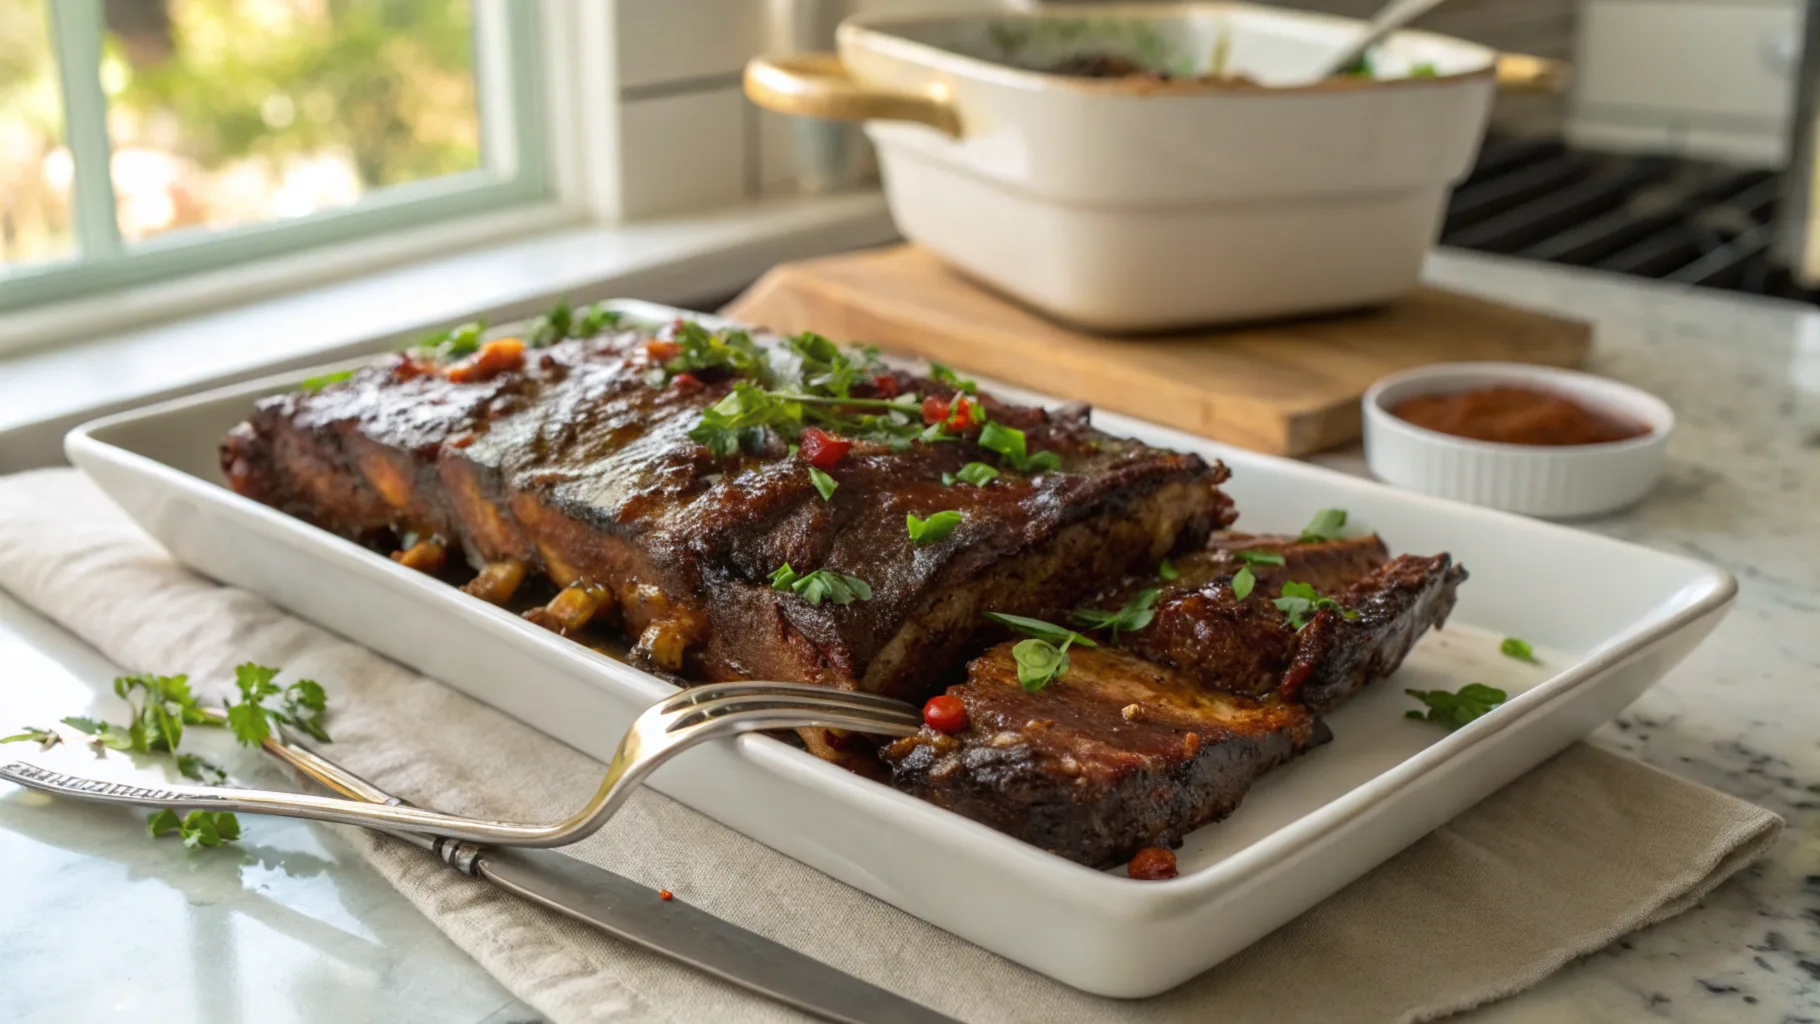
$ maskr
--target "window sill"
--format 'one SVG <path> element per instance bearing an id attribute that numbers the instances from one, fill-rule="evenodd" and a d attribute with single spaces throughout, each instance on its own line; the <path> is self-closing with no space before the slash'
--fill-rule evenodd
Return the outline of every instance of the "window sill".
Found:
<path id="1" fill-rule="evenodd" d="M 737 292 L 779 261 L 886 243 L 897 237 L 881 195 L 865 193 L 835 197 L 762 202 L 716 213 L 624 225 L 560 230 L 198 316 L 57 347 L 0 356 L 0 473 L 62 463 L 61 438 L 68 429 L 94 416 L 267 374 L 386 349 L 437 327 L 478 318 L 500 321 L 533 315 L 566 295 L 577 302 L 633 296 L 687 307 Z"/>

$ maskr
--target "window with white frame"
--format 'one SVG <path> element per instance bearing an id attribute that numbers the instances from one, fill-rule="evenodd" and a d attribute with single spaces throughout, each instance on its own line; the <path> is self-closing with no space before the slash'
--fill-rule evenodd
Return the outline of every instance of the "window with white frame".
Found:
<path id="1" fill-rule="evenodd" d="M 536 6 L 531 0 L 0 0 L 0 311 L 57 301 L 325 244 L 539 201 L 549 190 L 539 111 Z"/>

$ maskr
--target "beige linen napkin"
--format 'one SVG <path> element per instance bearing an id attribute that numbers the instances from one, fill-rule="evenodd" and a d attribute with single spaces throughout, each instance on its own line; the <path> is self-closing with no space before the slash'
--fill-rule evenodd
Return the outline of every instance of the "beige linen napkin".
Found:
<path id="1" fill-rule="evenodd" d="M 1423 1021 L 1516 992 L 1632 930 L 1681 912 L 1772 845 L 1782 822 L 1769 812 L 1608 752 L 1580 745 L 1544 765 L 1239 955 L 1168 994 L 1136 1003 L 1084 995 L 964 942 L 719 825 L 655 792 L 641 792 L 603 831 L 570 851 L 968 1022 Z M 234 664 L 251 659 L 320 680 L 331 694 L 332 755 L 410 800 L 466 813 L 549 821 L 575 808 L 595 786 L 602 768 L 589 758 L 478 703 L 275 608 L 255 595 L 217 585 L 178 566 L 76 473 L 59 469 L 0 479 L 0 586 L 66 626 L 130 671 L 189 672 L 205 695 L 224 693 Z M 349 835 L 377 869 L 512 992 L 556 1021 L 784 1021 L 801 1017 L 460 876 L 415 848 L 350 828 Z M 0 674 L 0 693 L 34 681 Z"/>

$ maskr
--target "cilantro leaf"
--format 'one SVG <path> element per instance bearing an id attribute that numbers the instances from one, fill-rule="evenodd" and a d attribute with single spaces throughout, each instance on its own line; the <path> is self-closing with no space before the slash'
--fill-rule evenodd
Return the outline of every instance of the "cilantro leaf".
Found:
<path id="1" fill-rule="evenodd" d="M 977 394 L 977 384 L 973 381 L 960 378 L 951 368 L 938 362 L 929 361 L 929 378 L 953 387 L 957 390 L 969 394 Z"/>
<path id="2" fill-rule="evenodd" d="M 830 475 L 811 464 L 808 468 L 808 474 L 813 485 L 824 501 L 830 501 L 833 493 L 839 485 Z"/>
<path id="3" fill-rule="evenodd" d="M 1309 543 L 1340 539 L 1342 529 L 1346 524 L 1348 516 L 1344 509 L 1320 509 L 1304 528 L 1298 538 L 1298 543 Z"/>
<path id="4" fill-rule="evenodd" d="M 1286 560 L 1281 553 L 1258 550 L 1235 551 L 1234 556 L 1247 565 L 1257 565 L 1286 566 Z"/>
<path id="5" fill-rule="evenodd" d="M 1503 639 L 1499 649 L 1501 654 L 1514 659 L 1534 663 L 1540 663 L 1535 655 L 1533 647 L 1529 642 L 1512 637 Z"/>
<path id="6" fill-rule="evenodd" d="M 1134 632 L 1145 628 L 1154 618 L 1154 611 L 1160 592 L 1157 588 L 1145 588 L 1138 591 L 1115 613 L 1091 609 L 1075 609 L 1070 616 L 1072 621 L 1089 629 L 1110 629 L 1112 642 L 1116 643 L 1120 632 Z"/>
<path id="7" fill-rule="evenodd" d="M 997 612 L 985 612 L 985 617 L 1033 638 L 1047 641 L 1051 643 L 1070 644 L 1077 643 L 1085 647 L 1098 647 L 1097 642 L 1077 632 L 1037 619 Z"/>
<path id="8" fill-rule="evenodd" d="M 866 601 L 872 598 L 871 586 L 859 578 L 828 569 L 821 569 L 805 574 L 798 573 L 786 562 L 768 576 L 775 590 L 792 592 L 817 607 L 826 599 L 837 605 L 846 605 L 856 601 Z"/>
<path id="9" fill-rule="evenodd" d="M 1316 611 L 1326 608 L 1335 610 L 1346 620 L 1357 620 L 1360 616 L 1359 612 L 1344 608 L 1331 598 L 1321 596 L 1309 583 L 1292 581 L 1284 584 L 1280 596 L 1273 601 L 1274 605 L 1286 614 L 1290 626 L 1299 631 L 1307 625 Z"/>
<path id="10" fill-rule="evenodd" d="M 0 744 L 20 742 L 38 742 L 42 749 L 49 749 L 62 740 L 57 733 L 51 730 L 36 727 L 26 726 L 21 732 L 8 736 L 0 737 Z"/>
<path id="11" fill-rule="evenodd" d="M 943 480 L 944 484 L 951 486 L 957 481 L 981 487 L 1001 474 L 997 469 L 983 462 L 969 462 L 958 471 L 952 474 L 944 474 Z"/>
<path id="12" fill-rule="evenodd" d="M 1424 691 L 1407 688 L 1405 693 L 1426 705 L 1426 711 L 1408 710 L 1405 717 L 1444 725 L 1451 729 L 1468 723 L 1482 716 L 1509 699 L 1505 691 L 1478 683 L 1469 683 L 1456 693 L 1440 690 Z"/>
<path id="13" fill-rule="evenodd" d="M 354 375 L 354 370 L 350 369 L 310 377 L 303 380 L 298 385 L 299 390 L 310 392 L 317 392 L 328 386 L 348 380 Z"/>
<path id="14" fill-rule="evenodd" d="M 1243 566 L 1233 576 L 1231 580 L 1231 590 L 1236 600 L 1244 601 L 1255 588 L 1256 579 L 1249 566 Z"/>
<path id="15" fill-rule="evenodd" d="M 1159 563 L 1157 574 L 1162 580 L 1174 582 L 1180 578 L 1180 574 L 1170 558 L 1165 558 Z"/>
<path id="16" fill-rule="evenodd" d="M 326 693 L 320 685 L 310 680 L 299 680 L 281 689 L 276 683 L 277 669 L 246 662 L 236 668 L 236 684 L 242 699 L 227 706 L 227 724 L 241 745 L 258 746 L 272 734 L 274 721 L 303 731 L 319 741 L 331 742 L 321 720 L 326 710 Z M 275 697 L 279 698 L 277 709 L 267 706 L 267 701 Z"/>
<path id="17" fill-rule="evenodd" d="M 933 513 L 926 520 L 910 513 L 906 515 L 907 532 L 913 543 L 919 545 L 934 543 L 947 538 L 963 519 L 961 511 L 946 510 Z"/>

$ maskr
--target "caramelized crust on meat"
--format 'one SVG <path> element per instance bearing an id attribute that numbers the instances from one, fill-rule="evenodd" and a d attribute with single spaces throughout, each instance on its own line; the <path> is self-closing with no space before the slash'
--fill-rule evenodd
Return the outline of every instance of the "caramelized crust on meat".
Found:
<path id="1" fill-rule="evenodd" d="M 1030 477 L 1007 471 L 987 486 L 943 486 L 940 478 L 971 461 L 1000 462 L 973 442 L 913 445 L 907 452 L 862 442 L 830 472 L 839 487 L 827 501 L 774 433 L 760 452 L 721 459 L 687 436 L 703 409 L 726 395 L 735 381 L 686 379 L 658 389 L 645 382 L 647 336 L 628 332 L 529 351 L 522 366 L 460 384 L 407 355 L 393 357 L 319 391 L 269 397 L 224 441 L 221 466 L 234 490 L 351 538 L 372 541 L 408 531 L 437 539 L 488 572 L 487 598 L 509 594 L 525 566 L 561 587 L 601 587 L 598 615 L 639 641 L 633 653 L 646 664 L 702 679 L 771 678 L 864 688 L 914 700 L 928 696 L 977 645 L 983 609 L 1057 619 L 1101 582 L 1195 546 L 1232 518 L 1231 502 L 1217 489 L 1225 467 L 1100 433 L 1085 418 L 984 400 L 992 419 L 1027 431 L 1029 449 L 1058 453 L 1062 469 Z M 816 606 L 770 586 L 768 575 L 787 562 L 801 574 L 825 567 L 865 579 L 874 595 L 867 601 Z M 904 517 L 959 510 L 965 518 L 946 540 L 917 547 L 906 534 Z M 944 385 L 899 373 L 896 383 L 905 394 L 944 395 Z"/>
<path id="2" fill-rule="evenodd" d="M 970 664 L 967 682 L 947 690 L 967 705 L 968 729 L 951 736 L 931 729 L 891 743 L 882 753 L 899 788 L 1067 858 L 1096 868 L 1119 864 L 1144 846 L 1176 845 L 1189 830 L 1232 814 L 1257 776 L 1328 738 L 1327 732 L 1304 707 L 1207 691 L 1180 675 L 1117 650 L 1074 648 L 1069 672 L 1037 693 L 1028 693 L 1020 686 L 1010 644 L 1001 644 Z"/>

